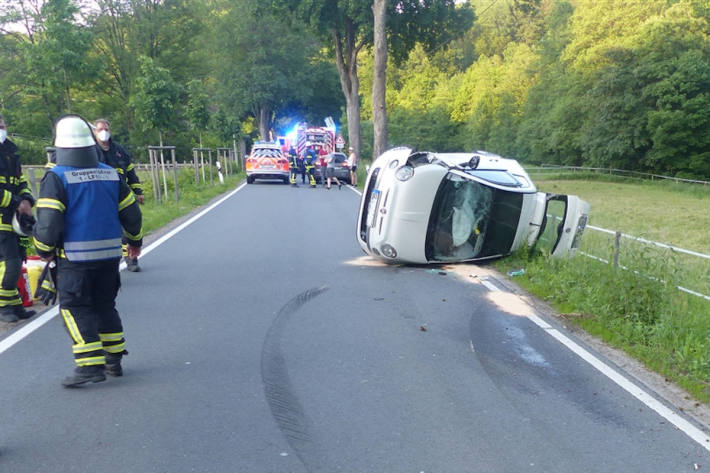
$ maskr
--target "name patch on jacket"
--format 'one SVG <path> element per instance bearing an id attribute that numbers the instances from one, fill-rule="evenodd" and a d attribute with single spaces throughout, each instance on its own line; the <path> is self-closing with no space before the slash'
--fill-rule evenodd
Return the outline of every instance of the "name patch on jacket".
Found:
<path id="1" fill-rule="evenodd" d="M 91 169 L 87 169 L 66 171 L 64 174 L 66 180 L 68 184 L 72 184 L 96 181 L 118 181 L 119 179 L 117 172 L 113 169 L 89 168 Z"/>

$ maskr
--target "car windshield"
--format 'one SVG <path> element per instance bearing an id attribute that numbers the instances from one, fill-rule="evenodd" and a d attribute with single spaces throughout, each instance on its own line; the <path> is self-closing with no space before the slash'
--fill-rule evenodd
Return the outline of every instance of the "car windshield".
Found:
<path id="1" fill-rule="evenodd" d="M 455 174 L 449 173 L 442 181 L 434 201 L 427 231 L 426 246 L 426 256 L 428 261 L 457 261 L 498 256 L 508 254 L 515 238 L 523 202 L 523 194 L 505 191 L 493 188 Z"/>

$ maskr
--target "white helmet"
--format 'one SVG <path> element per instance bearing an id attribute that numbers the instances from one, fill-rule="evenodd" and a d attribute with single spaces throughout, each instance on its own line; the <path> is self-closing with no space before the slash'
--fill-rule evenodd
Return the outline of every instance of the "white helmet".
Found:
<path id="1" fill-rule="evenodd" d="M 93 134 L 88 123 L 80 117 L 75 115 L 69 115 L 59 119 L 56 124 L 55 129 L 55 135 L 54 146 L 58 148 L 82 148 L 92 146 L 96 144 Z"/>

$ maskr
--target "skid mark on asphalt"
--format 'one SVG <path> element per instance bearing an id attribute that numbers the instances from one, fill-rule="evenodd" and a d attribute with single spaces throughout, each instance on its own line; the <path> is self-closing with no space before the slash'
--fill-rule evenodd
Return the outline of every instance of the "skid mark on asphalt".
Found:
<path id="1" fill-rule="evenodd" d="M 268 331 L 262 347 L 261 364 L 261 372 L 265 395 L 274 419 L 291 447 L 309 472 L 325 471 L 326 457 L 325 452 L 320 452 L 320 443 L 313 440 L 314 430 L 299 400 L 293 389 L 283 351 L 281 347 L 282 334 L 291 316 L 297 312 L 311 300 L 326 291 L 328 287 L 324 286 L 319 288 L 312 288 L 296 296 L 281 308 Z"/>

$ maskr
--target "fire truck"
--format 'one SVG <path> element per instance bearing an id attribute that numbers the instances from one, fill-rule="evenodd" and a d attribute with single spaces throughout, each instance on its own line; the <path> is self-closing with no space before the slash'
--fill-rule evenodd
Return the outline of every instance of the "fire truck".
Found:
<path id="1" fill-rule="evenodd" d="M 319 127 L 307 127 L 304 123 L 297 128 L 295 148 L 300 156 L 303 156 L 308 148 L 308 147 L 312 145 L 324 150 L 328 153 L 335 151 L 335 128 Z"/>

